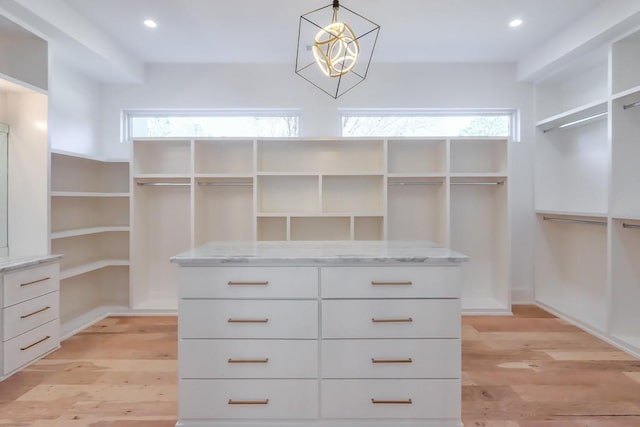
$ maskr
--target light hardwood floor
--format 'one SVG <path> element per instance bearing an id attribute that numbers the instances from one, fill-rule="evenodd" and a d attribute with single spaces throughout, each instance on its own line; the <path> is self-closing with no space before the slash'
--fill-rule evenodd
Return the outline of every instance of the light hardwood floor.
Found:
<path id="1" fill-rule="evenodd" d="M 514 317 L 464 317 L 463 323 L 463 416 L 465 427 L 640 427 L 640 360 L 623 353 L 535 307 L 517 305 Z M 176 317 L 115 317 L 106 319 L 64 342 L 61 349 L 0 384 L 0 427 L 44 426 L 137 427 L 174 427 L 176 417 Z"/>

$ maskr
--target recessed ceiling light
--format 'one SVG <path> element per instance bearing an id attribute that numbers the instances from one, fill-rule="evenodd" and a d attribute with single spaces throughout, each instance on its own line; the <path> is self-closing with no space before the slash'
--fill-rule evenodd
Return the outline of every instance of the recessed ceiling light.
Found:
<path id="1" fill-rule="evenodd" d="M 153 20 L 152 19 L 148 19 L 144 21 L 144 25 L 150 28 L 155 28 L 157 27 L 157 23 Z"/>
<path id="2" fill-rule="evenodd" d="M 514 18 L 516 19 L 512 19 L 509 23 L 509 27 L 514 28 L 521 26 L 523 22 L 523 20 L 519 18 Z"/>

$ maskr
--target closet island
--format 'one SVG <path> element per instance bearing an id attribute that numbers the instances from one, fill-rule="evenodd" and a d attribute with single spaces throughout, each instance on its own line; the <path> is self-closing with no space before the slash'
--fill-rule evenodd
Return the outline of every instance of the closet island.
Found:
<path id="1" fill-rule="evenodd" d="M 175 256 L 171 260 L 179 265 L 178 279 L 179 299 L 179 409 L 177 426 L 188 427 L 277 426 L 461 427 L 461 263 L 469 259 L 462 254 L 426 241 L 335 241 L 239 242 L 210 243 Z"/>

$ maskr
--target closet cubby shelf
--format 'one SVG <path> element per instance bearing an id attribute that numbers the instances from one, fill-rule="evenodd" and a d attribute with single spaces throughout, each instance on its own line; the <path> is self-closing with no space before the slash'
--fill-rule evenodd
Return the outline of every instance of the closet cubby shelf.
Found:
<path id="1" fill-rule="evenodd" d="M 271 241 L 318 240 L 428 240 L 468 253 L 472 259 L 466 269 L 466 296 L 474 312 L 505 313 L 510 311 L 508 235 L 508 179 L 509 139 L 496 137 L 482 138 L 455 138 L 269 139 L 196 139 L 161 143 L 133 141 L 132 228 L 131 306 L 135 309 L 164 308 L 176 293 L 176 265 L 165 263 L 168 257 L 209 241 L 248 240 Z M 138 186 L 138 182 L 162 182 L 170 182 L 194 186 L 183 191 L 160 187 L 148 190 Z M 453 236 L 452 220 L 463 232 Z M 459 184 L 503 184 L 499 185 L 454 185 Z"/>
<path id="2" fill-rule="evenodd" d="M 612 95 L 612 99 L 615 100 L 636 96 L 638 96 L 638 100 L 640 100 L 640 85 L 620 92 L 618 92 Z"/>
<path id="3" fill-rule="evenodd" d="M 66 230 L 55 231 L 51 233 L 50 238 L 53 240 L 80 236 L 96 234 L 110 232 L 128 232 L 131 228 L 128 226 L 104 226 L 100 227 L 94 227 L 82 228 Z"/>
<path id="4" fill-rule="evenodd" d="M 118 193 L 106 192 L 88 192 L 66 191 L 52 191 L 51 194 L 52 197 L 73 197 L 96 198 L 124 197 L 128 197 L 131 195 L 127 192 Z"/>
<path id="5" fill-rule="evenodd" d="M 77 332 L 109 313 L 111 306 L 128 306 L 130 223 L 130 200 L 131 194 L 130 161 L 117 159 L 106 160 L 95 157 L 56 150 L 51 152 L 50 233 L 49 237 L 51 253 L 62 253 L 60 278 L 61 282 L 60 297 L 61 328 L 64 336 Z"/>
<path id="6" fill-rule="evenodd" d="M 548 210 L 535 210 L 536 214 L 541 215 L 557 216 L 566 217 L 582 217 L 597 218 L 606 220 L 608 215 L 606 212 L 586 212 L 570 211 Z"/>
<path id="7" fill-rule="evenodd" d="M 587 119 L 591 117 L 606 113 L 608 112 L 608 103 L 607 99 L 602 99 L 572 109 L 550 117 L 541 120 L 536 123 L 537 128 L 543 131 L 548 131 L 559 128 L 561 126 Z"/>
<path id="8" fill-rule="evenodd" d="M 79 266 L 60 271 L 60 280 L 64 280 L 67 279 L 84 274 L 107 267 L 114 266 L 129 266 L 130 264 L 129 260 L 102 260 L 84 264 Z"/>

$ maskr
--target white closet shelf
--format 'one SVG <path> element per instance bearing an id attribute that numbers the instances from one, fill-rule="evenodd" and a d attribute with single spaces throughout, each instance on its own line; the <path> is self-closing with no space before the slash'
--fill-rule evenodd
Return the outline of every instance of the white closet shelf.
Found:
<path id="1" fill-rule="evenodd" d="M 381 217 L 385 214 L 381 212 L 331 212 L 317 213 L 319 212 L 311 213 L 307 212 L 295 213 L 289 211 L 281 213 L 273 212 L 259 212 L 255 215 L 259 218 L 262 217 L 279 217 L 283 218 L 290 217 L 319 218 L 344 217 Z"/>
<path id="2" fill-rule="evenodd" d="M 128 232 L 131 228 L 128 226 L 102 226 L 100 227 L 95 227 L 74 229 L 58 231 L 52 232 L 50 237 L 52 240 L 78 236 L 88 235 L 109 232 Z"/>
<path id="3" fill-rule="evenodd" d="M 612 99 L 615 100 L 627 97 L 627 96 L 640 95 L 640 86 L 638 86 L 622 91 L 618 92 L 612 95 Z"/>
<path id="4" fill-rule="evenodd" d="M 301 171 L 299 172 L 257 172 L 257 176 L 384 176 L 384 172 L 380 171 L 360 171 L 356 172 L 350 171 L 341 172 L 337 171 Z"/>
<path id="5" fill-rule="evenodd" d="M 618 220 L 629 220 L 640 221 L 640 213 L 617 213 L 612 215 L 612 218 Z"/>
<path id="6" fill-rule="evenodd" d="M 545 131 L 585 119 L 608 112 L 608 101 L 605 99 L 601 99 L 578 107 L 553 116 L 549 117 L 537 122 L 536 125 L 540 130 Z"/>
<path id="7" fill-rule="evenodd" d="M 195 176 L 196 179 L 200 178 L 205 179 L 253 179 L 253 173 L 196 173 Z"/>
<path id="8" fill-rule="evenodd" d="M 191 175 L 187 173 L 146 173 L 142 174 L 138 173 L 139 174 L 135 174 L 133 178 L 137 180 L 138 179 L 158 180 L 161 179 L 190 179 Z"/>
<path id="9" fill-rule="evenodd" d="M 84 154 L 67 151 L 66 150 L 52 149 L 51 152 L 53 154 L 93 161 L 103 163 L 129 163 L 129 159 L 121 158 L 105 159 L 95 156 Z"/>
<path id="10" fill-rule="evenodd" d="M 440 178 L 444 179 L 447 175 L 443 172 L 439 173 L 432 173 L 410 172 L 395 172 L 393 173 L 388 173 L 387 176 L 389 178 Z"/>
<path id="11" fill-rule="evenodd" d="M 129 197 L 131 193 L 125 192 L 87 192 L 65 191 L 52 191 L 51 194 L 52 197 L 77 197 L 110 198 L 108 197 L 118 198 Z"/>
<path id="12" fill-rule="evenodd" d="M 451 178 L 459 178 L 480 179 L 492 178 L 501 179 L 506 179 L 508 174 L 500 172 L 500 173 L 450 173 Z"/>
<path id="13" fill-rule="evenodd" d="M 608 215 L 606 212 L 596 212 L 574 211 L 570 211 L 548 210 L 535 210 L 536 214 L 541 215 L 565 216 L 568 217 L 584 217 L 597 218 L 601 219 L 606 220 Z"/>
<path id="14" fill-rule="evenodd" d="M 102 268 L 114 266 L 129 266 L 130 264 L 129 260 L 102 260 L 94 262 L 85 264 L 72 268 L 64 270 L 60 272 L 60 280 L 66 279 L 91 272 Z"/>

